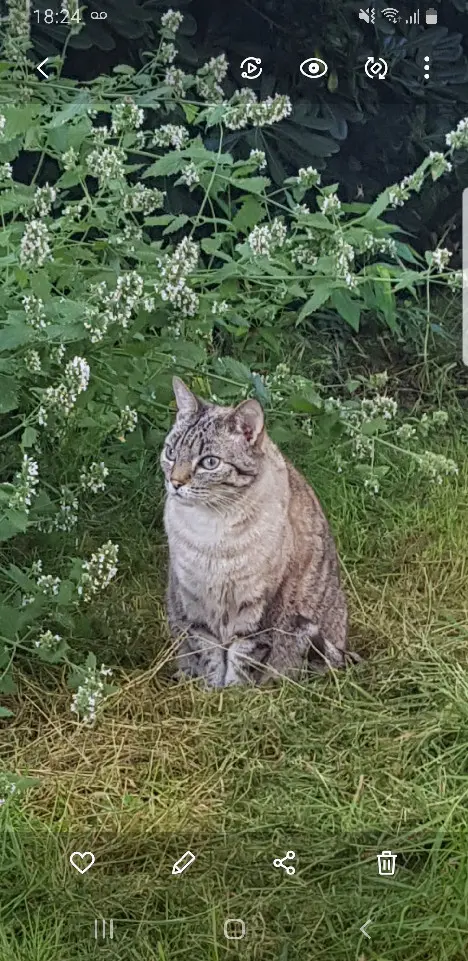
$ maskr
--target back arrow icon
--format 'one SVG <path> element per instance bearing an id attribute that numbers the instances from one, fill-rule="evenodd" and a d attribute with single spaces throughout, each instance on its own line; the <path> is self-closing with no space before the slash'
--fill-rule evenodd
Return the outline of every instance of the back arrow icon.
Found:
<path id="1" fill-rule="evenodd" d="M 47 79 L 49 79 L 49 75 L 45 73 L 45 72 L 42 68 L 47 62 L 49 58 L 50 57 L 46 57 L 40 64 L 36 66 L 36 69 Z"/>
<path id="2" fill-rule="evenodd" d="M 365 923 L 360 929 L 361 932 L 369 939 L 370 939 L 370 935 L 367 933 L 366 929 L 371 922 L 372 924 L 372 920 L 368 919 Z"/>

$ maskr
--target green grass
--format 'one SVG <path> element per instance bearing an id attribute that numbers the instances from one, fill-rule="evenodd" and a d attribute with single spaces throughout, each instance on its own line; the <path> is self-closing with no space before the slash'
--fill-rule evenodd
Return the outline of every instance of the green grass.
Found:
<path id="1" fill-rule="evenodd" d="M 82 729 L 70 712 L 70 695 L 58 670 L 23 668 L 15 701 L 16 717 L 1 736 L 0 751 L 4 767 L 38 778 L 38 786 L 1 808 L 0 913 L 0 961 L 190 961 L 215 961 L 227 957 L 283 961 L 322 959 L 329 961 L 458 961 L 465 958 L 468 933 L 468 706 L 467 527 L 468 462 L 462 426 L 447 442 L 447 453 L 460 463 L 459 478 L 441 487 L 425 485 L 418 476 L 394 470 L 385 496 L 368 502 L 359 485 L 333 471 L 304 448 L 293 457 L 316 487 L 336 532 L 351 611 L 351 646 L 366 658 L 359 667 L 299 685 L 288 682 L 271 689 L 204 693 L 194 685 L 169 682 L 169 649 L 163 604 L 166 556 L 160 524 L 160 488 L 154 482 L 152 464 L 139 491 L 105 500 L 88 522 L 84 543 L 100 543 L 109 536 L 121 544 L 121 577 L 97 601 L 74 642 L 77 649 L 93 649 L 106 664 L 120 665 L 120 692 L 109 699 L 95 730 Z M 93 850 L 97 862 L 84 877 L 72 870 L 67 859 L 73 850 Z M 226 942 L 222 924 L 227 916 L 244 918 L 248 936 L 241 942 Z M 395 878 L 379 878 L 376 857 L 383 848 L 399 853 Z M 297 874 L 291 879 L 271 863 L 290 847 L 298 854 Z M 188 847 L 198 855 L 195 864 L 180 878 L 171 877 L 171 864 Z M 114 918 L 115 940 L 102 943 L 94 940 L 94 918 Z M 369 941 L 358 929 L 370 917 Z"/>

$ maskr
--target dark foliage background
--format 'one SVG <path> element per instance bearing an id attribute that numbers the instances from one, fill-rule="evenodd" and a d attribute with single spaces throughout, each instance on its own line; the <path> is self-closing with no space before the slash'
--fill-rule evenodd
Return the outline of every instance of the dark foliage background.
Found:
<path id="1" fill-rule="evenodd" d="M 402 21 L 394 25 L 378 14 L 385 2 L 375 4 L 377 15 L 373 26 L 358 19 L 359 2 L 344 0 L 236 0 L 228 5 L 217 0 L 177 0 L 172 4 L 159 0 L 94 0 L 86 3 L 85 27 L 68 42 L 64 75 L 86 81 L 123 63 L 140 66 L 146 50 L 155 49 L 159 17 L 170 5 L 184 12 L 184 21 L 178 37 L 180 67 L 192 68 L 224 51 L 231 65 L 230 86 L 245 85 L 238 65 L 249 53 L 262 58 L 263 74 L 253 85 L 262 98 L 276 91 L 288 93 L 294 104 L 293 119 L 265 130 L 233 132 L 225 146 L 237 156 L 245 156 L 253 145 L 267 151 L 270 176 L 279 184 L 300 167 L 312 164 L 325 172 L 324 182 L 340 182 L 343 199 L 372 200 L 383 187 L 398 180 L 415 168 L 429 149 L 443 149 L 445 133 L 468 113 L 468 3 L 464 0 L 430 0 L 438 11 L 438 26 L 409 26 L 403 21 L 416 8 L 412 3 L 400 8 Z M 437 183 L 432 190 L 405 207 L 399 219 L 421 249 L 434 245 L 434 238 L 446 233 L 448 246 L 459 246 L 460 189 L 468 182 L 468 165 L 465 161 L 449 182 Z M 34 54 L 39 58 L 59 53 L 66 38 L 66 27 L 41 25 L 34 28 Z M 326 77 L 318 81 L 304 79 L 298 65 L 309 56 L 321 56 L 330 66 Z M 384 56 L 390 65 L 386 82 L 367 79 L 363 68 L 368 56 Z M 431 79 L 427 84 L 423 79 L 423 57 L 430 55 Z M 106 21 L 92 21 L 90 13 L 106 11 Z M 38 8 L 50 6 L 49 0 L 39 0 Z"/>

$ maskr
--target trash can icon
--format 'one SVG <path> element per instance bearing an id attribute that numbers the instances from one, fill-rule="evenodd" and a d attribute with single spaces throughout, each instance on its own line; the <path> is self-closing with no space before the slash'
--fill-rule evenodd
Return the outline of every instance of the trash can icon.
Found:
<path id="1" fill-rule="evenodd" d="M 390 877 L 394 876 L 396 869 L 396 863 L 397 855 L 392 853 L 391 851 L 382 851 L 382 854 L 377 855 L 378 865 L 378 874 L 385 877 Z"/>
<path id="2" fill-rule="evenodd" d="M 434 8 L 428 8 L 426 11 L 425 20 L 427 25 L 433 25 L 437 24 L 438 18 L 437 10 Z"/>

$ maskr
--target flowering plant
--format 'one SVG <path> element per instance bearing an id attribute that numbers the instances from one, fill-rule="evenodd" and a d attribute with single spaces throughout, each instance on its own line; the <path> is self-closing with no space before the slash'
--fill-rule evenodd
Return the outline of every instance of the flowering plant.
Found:
<path id="1" fill-rule="evenodd" d="M 0 210 L 4 225 L 0 240 L 0 352 L 0 414 L 2 422 L 3 482 L 0 486 L 0 538 L 14 555 L 15 538 L 32 531 L 40 538 L 73 536 L 86 504 L 104 493 L 114 470 L 124 466 L 127 478 L 138 477 L 138 456 L 151 437 L 161 437 L 169 422 L 170 376 L 177 369 L 198 380 L 211 396 L 229 402 L 243 391 L 298 415 L 298 423 L 309 434 L 312 430 L 311 411 L 332 412 L 302 376 L 295 391 L 279 391 L 280 371 L 256 373 L 246 361 L 256 337 L 264 357 L 275 327 L 306 332 L 315 315 L 337 315 L 356 331 L 362 316 L 371 315 L 392 330 L 398 330 L 397 294 L 436 282 L 458 284 L 461 278 L 448 268 L 449 251 L 439 248 L 420 259 L 382 215 L 432 179 L 450 172 L 453 153 L 468 147 L 467 120 L 447 137 L 448 154 L 430 154 L 415 174 L 385 191 L 371 206 L 341 203 L 338 185 L 322 186 L 318 172 L 309 166 L 286 180 L 281 191 L 272 191 L 264 153 L 257 148 L 238 160 L 222 148 L 225 130 L 254 129 L 286 120 L 293 110 L 288 97 L 277 95 L 261 102 L 250 89 L 225 97 L 222 84 L 228 67 L 224 56 L 213 58 L 192 77 L 174 65 L 180 14 L 169 11 L 162 17 L 160 48 L 139 73 L 126 66 L 80 90 L 72 82 L 42 85 L 26 58 L 27 26 L 5 35 L 5 56 L 17 55 L 0 80 L 5 96 L 0 111 Z M 74 614 L 112 581 L 118 570 L 118 546 L 111 540 L 45 574 L 37 554 L 41 539 L 33 542 L 30 568 L 3 565 L 0 586 L 5 599 L 0 656 L 0 692 L 7 689 L 14 651 L 25 650 L 49 662 L 63 661 L 83 676 L 72 705 L 75 713 L 93 720 L 106 688 L 106 669 L 89 659 L 83 668 L 76 664 L 64 633 L 73 634 Z M 376 447 L 395 412 L 391 402 L 374 394 L 369 406 L 334 406 L 346 440 L 359 461 L 369 457 L 368 488 L 377 491 Z M 37 169 L 27 185 L 16 174 L 16 164 L 29 154 Z M 435 478 L 456 469 L 431 461 Z M 420 461 L 430 474 L 430 452 Z M 69 456 L 76 470 L 62 469 Z"/>

